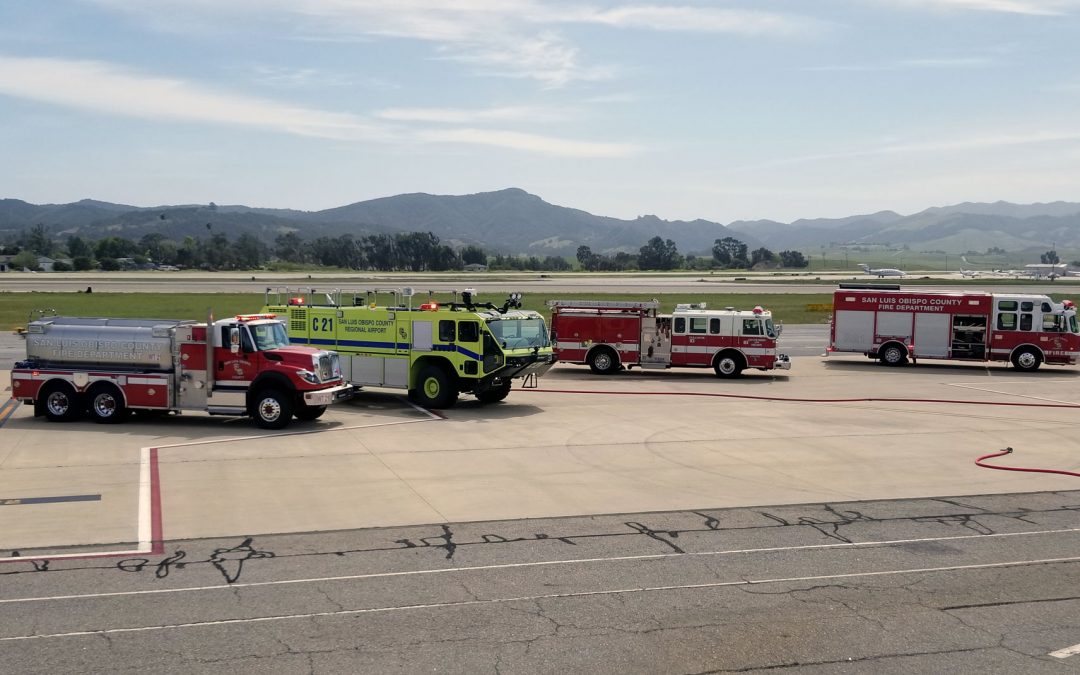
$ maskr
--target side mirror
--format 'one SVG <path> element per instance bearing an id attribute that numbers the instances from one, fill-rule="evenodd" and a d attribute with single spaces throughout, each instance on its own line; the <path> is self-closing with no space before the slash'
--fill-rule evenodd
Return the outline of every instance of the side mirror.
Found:
<path id="1" fill-rule="evenodd" d="M 238 327 L 234 326 L 229 329 L 230 350 L 232 354 L 237 354 L 240 350 L 240 331 Z"/>

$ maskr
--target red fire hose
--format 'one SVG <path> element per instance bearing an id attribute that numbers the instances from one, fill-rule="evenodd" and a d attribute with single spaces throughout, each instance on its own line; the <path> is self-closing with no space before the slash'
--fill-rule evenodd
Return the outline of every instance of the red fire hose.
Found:
<path id="1" fill-rule="evenodd" d="M 1008 447 L 998 452 L 985 455 L 976 459 L 975 464 L 981 467 L 985 468 L 1009 471 L 1028 472 L 1057 474 L 1080 477 L 1080 473 L 1065 470 L 1021 467 L 986 464 L 984 460 L 995 458 L 1013 453 L 1013 448 Z"/>

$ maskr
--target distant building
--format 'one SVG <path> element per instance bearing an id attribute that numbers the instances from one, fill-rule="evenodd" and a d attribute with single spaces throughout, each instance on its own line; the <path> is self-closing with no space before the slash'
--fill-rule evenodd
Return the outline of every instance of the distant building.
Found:
<path id="1" fill-rule="evenodd" d="M 8 272 L 12 270 L 13 260 L 15 256 L 11 255 L 0 255 L 0 272 Z"/>
<path id="2" fill-rule="evenodd" d="M 465 264 L 463 269 L 467 272 L 486 272 L 488 269 L 487 265 L 476 263 Z"/>
<path id="3" fill-rule="evenodd" d="M 53 271 L 54 264 L 56 263 L 56 260 L 49 257 L 43 256 L 39 256 L 37 260 L 38 260 L 38 266 L 42 271 L 49 272 Z"/>

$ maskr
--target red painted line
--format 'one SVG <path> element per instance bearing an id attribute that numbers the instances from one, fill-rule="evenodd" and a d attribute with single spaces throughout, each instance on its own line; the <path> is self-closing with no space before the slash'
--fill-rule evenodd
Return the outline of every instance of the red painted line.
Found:
<path id="1" fill-rule="evenodd" d="M 161 502 L 161 495 L 158 460 L 158 448 L 150 448 L 151 502 L 151 554 L 160 554 L 164 552 L 164 545 Z"/>

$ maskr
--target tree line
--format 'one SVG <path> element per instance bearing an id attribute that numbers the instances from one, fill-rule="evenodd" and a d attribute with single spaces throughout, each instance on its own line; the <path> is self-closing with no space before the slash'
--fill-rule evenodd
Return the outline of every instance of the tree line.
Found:
<path id="1" fill-rule="evenodd" d="M 191 269 L 242 270 L 263 268 L 268 265 L 319 266 L 358 270 L 422 272 L 458 270 L 469 264 L 485 265 L 494 270 L 569 271 L 573 264 L 562 256 L 519 256 L 487 253 L 481 246 L 470 245 L 455 249 L 430 231 L 389 234 L 324 236 L 306 240 L 294 231 L 278 235 L 271 246 L 248 232 L 232 240 L 224 233 L 212 233 L 205 237 L 186 236 L 177 241 L 160 232 L 149 233 L 136 240 L 114 235 L 92 240 L 71 234 L 61 241 L 52 237 L 45 226 L 38 224 L 0 246 L 0 254 L 14 255 L 14 268 L 38 269 L 38 256 L 70 259 L 70 264 L 58 260 L 53 269 L 57 271 L 166 266 Z M 731 236 L 715 240 L 710 256 L 680 255 L 673 240 L 655 236 L 635 253 L 619 252 L 609 255 L 595 253 L 587 246 L 579 246 L 575 256 L 582 270 L 597 271 L 749 268 L 760 263 L 790 267 L 806 267 L 809 261 L 798 251 L 781 251 L 778 255 L 764 247 L 748 252 L 746 244 Z"/>

